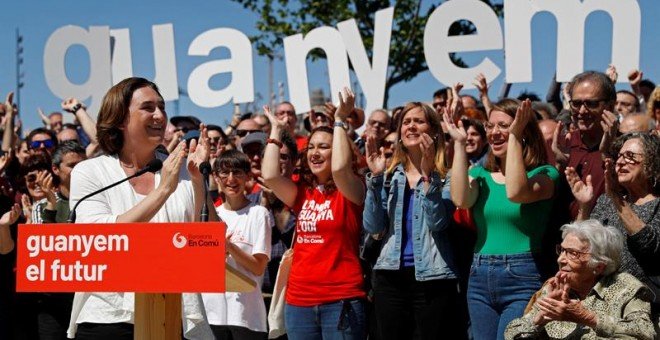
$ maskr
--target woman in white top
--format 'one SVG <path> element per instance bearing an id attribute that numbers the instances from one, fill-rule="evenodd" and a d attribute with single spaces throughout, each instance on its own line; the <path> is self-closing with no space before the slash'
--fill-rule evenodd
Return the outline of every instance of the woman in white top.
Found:
<path id="1" fill-rule="evenodd" d="M 236 150 L 224 151 L 215 161 L 213 175 L 223 197 L 223 204 L 217 208 L 218 217 L 227 224 L 226 238 L 227 264 L 233 266 L 261 286 L 265 269 L 270 257 L 271 247 L 271 231 L 273 223 L 270 213 L 266 208 L 250 201 L 245 194 L 246 182 L 250 172 L 250 160 L 246 155 Z M 267 339 L 266 309 L 260 290 L 256 289 L 250 292 L 242 293 L 227 292 L 223 293 L 203 293 L 202 295 L 208 319 L 216 339 L 221 340 L 241 339 L 239 340 Z"/>
<path id="2" fill-rule="evenodd" d="M 144 167 L 155 158 L 163 159 L 163 168 L 157 173 L 147 173 L 83 201 L 77 208 L 77 223 L 181 222 L 193 221 L 198 218 L 203 199 L 203 178 L 198 169 L 198 164 L 208 158 L 208 140 L 203 130 L 200 146 L 194 140 L 190 147 L 190 153 L 186 161 L 185 141 L 181 142 L 169 156 L 155 150 L 162 141 L 167 122 L 164 101 L 155 84 L 145 79 L 136 77 L 126 79 L 112 87 L 104 97 L 97 121 L 97 138 L 104 155 L 78 163 L 72 172 L 70 205 L 72 209 L 80 198 L 94 191 L 132 175 Z M 133 339 L 133 321 L 134 293 L 76 293 L 68 335 L 77 339 Z M 183 294 L 184 333 L 187 338 L 203 337 L 199 332 L 205 330 L 210 337 L 210 330 L 207 325 L 203 314 L 200 295 Z M 184 162 L 187 162 L 188 172 L 182 169 Z"/>

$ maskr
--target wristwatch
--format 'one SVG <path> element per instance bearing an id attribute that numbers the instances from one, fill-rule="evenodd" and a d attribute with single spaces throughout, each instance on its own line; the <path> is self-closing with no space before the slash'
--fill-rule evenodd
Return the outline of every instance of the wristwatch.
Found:
<path id="1" fill-rule="evenodd" d="M 340 121 L 335 121 L 334 123 L 334 127 L 340 127 L 344 129 L 344 130 L 348 130 L 348 124 L 346 122 Z"/>

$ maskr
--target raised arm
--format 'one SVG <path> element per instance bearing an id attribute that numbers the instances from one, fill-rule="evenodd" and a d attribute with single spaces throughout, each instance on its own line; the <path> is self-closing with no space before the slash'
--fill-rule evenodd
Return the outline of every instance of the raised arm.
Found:
<path id="1" fill-rule="evenodd" d="M 2 147 L 2 151 L 7 152 L 12 152 L 13 145 L 14 129 L 14 117 L 13 96 L 13 92 L 9 92 L 4 105 L 5 109 L 5 122 L 3 134 Z"/>
<path id="2" fill-rule="evenodd" d="M 483 105 L 487 115 L 489 114 L 492 108 L 492 103 L 489 98 L 488 93 L 489 88 L 487 80 L 483 74 L 479 73 L 475 79 L 475 81 L 473 84 L 479 91 L 480 99 Z"/>
<path id="3" fill-rule="evenodd" d="M 366 161 L 370 171 L 366 179 L 367 190 L 363 215 L 363 225 L 366 232 L 373 234 L 379 234 L 389 226 L 389 222 L 387 219 L 387 196 L 389 193 L 384 190 L 384 176 L 386 161 L 383 153 L 384 147 L 378 148 L 378 144 L 374 136 L 367 136 L 366 145 Z"/>
<path id="4" fill-rule="evenodd" d="M 262 162 L 262 176 L 264 180 L 264 184 L 273 191 L 276 196 L 287 206 L 292 207 L 295 202 L 297 194 L 297 186 L 291 179 L 282 175 L 279 164 L 280 151 L 280 147 L 277 142 L 281 144 L 281 133 L 285 130 L 288 123 L 288 116 L 285 115 L 282 119 L 278 119 L 273 115 L 268 106 L 263 106 L 264 112 L 271 124 L 270 140 L 274 140 L 275 142 L 268 142 L 265 148 L 264 155 Z"/>
<path id="5" fill-rule="evenodd" d="M 81 125 L 84 131 L 89 137 L 92 143 L 97 143 L 95 122 L 91 118 L 87 112 L 85 107 L 78 99 L 74 98 L 68 98 L 62 102 L 61 106 L 63 110 L 72 113 Z"/>
<path id="6" fill-rule="evenodd" d="M 523 159 L 523 151 L 522 138 L 524 129 L 530 124 L 534 124 L 530 100 L 524 100 L 516 112 L 516 116 L 510 127 L 506 160 L 505 186 L 508 200 L 518 203 L 530 203 L 551 198 L 554 193 L 554 183 L 551 178 L 544 174 L 538 174 L 528 178 Z"/>
<path id="7" fill-rule="evenodd" d="M 443 112 L 443 118 L 447 131 L 451 136 L 454 141 L 454 156 L 452 164 L 451 174 L 452 180 L 450 186 L 451 199 L 458 208 L 470 208 L 476 202 L 479 192 L 475 181 L 470 179 L 468 175 L 468 157 L 465 149 L 467 136 L 467 132 L 463 126 L 462 121 L 458 120 L 458 125 L 452 120 L 447 112 Z"/>
<path id="8" fill-rule="evenodd" d="M 331 166 L 333 179 L 339 191 L 350 201 L 358 205 L 363 205 L 365 197 L 365 188 L 361 178 L 354 173 L 352 165 L 353 151 L 347 132 L 340 124 L 335 124 L 334 127 Z M 335 114 L 335 123 L 343 123 L 354 108 L 355 97 L 352 91 L 345 87 L 339 94 L 340 102 Z"/>

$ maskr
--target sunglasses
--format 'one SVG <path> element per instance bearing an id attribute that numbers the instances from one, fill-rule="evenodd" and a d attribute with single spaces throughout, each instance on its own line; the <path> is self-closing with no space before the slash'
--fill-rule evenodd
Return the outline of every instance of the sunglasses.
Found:
<path id="1" fill-rule="evenodd" d="M 223 138 L 219 136 L 220 137 L 215 137 L 209 138 L 210 143 L 214 144 L 218 144 L 221 140 L 222 141 L 224 142 Z"/>
<path id="2" fill-rule="evenodd" d="M 49 139 L 48 140 L 38 141 L 32 141 L 30 144 L 30 148 L 33 149 L 37 149 L 41 147 L 43 144 L 43 147 L 47 148 L 51 148 L 55 145 L 54 144 L 53 140 Z"/>
<path id="3" fill-rule="evenodd" d="M 240 137 L 244 137 L 250 134 L 250 133 L 259 132 L 262 130 L 236 130 L 236 135 Z"/>
<path id="4" fill-rule="evenodd" d="M 383 140 L 381 143 L 381 146 L 385 148 L 391 148 L 394 143 L 394 141 Z"/>
<path id="5" fill-rule="evenodd" d="M 604 101 L 605 100 L 600 99 L 596 99 L 594 100 L 571 100 L 569 101 L 571 108 L 575 110 L 579 110 L 583 105 L 589 110 L 594 110 L 599 108 L 600 107 L 600 103 Z"/>

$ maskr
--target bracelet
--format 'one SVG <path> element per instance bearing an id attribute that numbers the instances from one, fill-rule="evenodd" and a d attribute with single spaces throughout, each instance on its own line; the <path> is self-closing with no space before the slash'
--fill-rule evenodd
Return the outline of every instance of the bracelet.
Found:
<path id="1" fill-rule="evenodd" d="M 70 112 L 74 114 L 79 110 L 82 108 L 82 104 L 80 103 L 76 103 L 78 104 L 74 105 Z"/>
<path id="2" fill-rule="evenodd" d="M 347 123 L 340 121 L 335 121 L 333 126 L 335 127 L 339 127 L 345 130 L 348 130 L 348 126 Z"/>
<path id="3" fill-rule="evenodd" d="M 270 138 L 267 139 L 267 144 L 271 143 L 277 145 L 280 149 L 284 146 L 282 142 L 278 140 Z"/>

